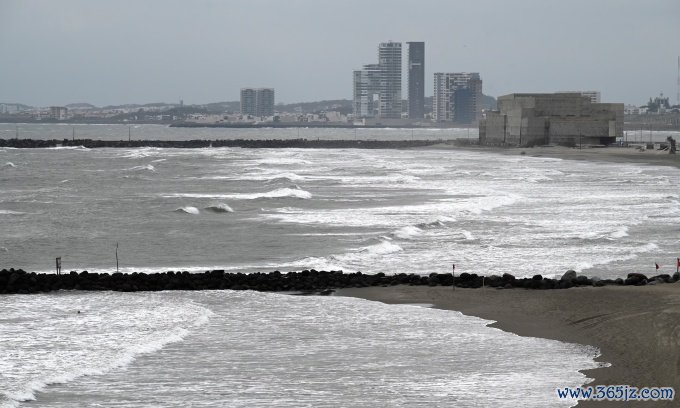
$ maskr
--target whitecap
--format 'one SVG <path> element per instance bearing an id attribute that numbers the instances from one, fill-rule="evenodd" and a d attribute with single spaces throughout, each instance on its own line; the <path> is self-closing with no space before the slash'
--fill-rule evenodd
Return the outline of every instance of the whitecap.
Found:
<path id="1" fill-rule="evenodd" d="M 125 169 L 127 171 L 137 172 L 141 172 L 145 171 L 154 172 L 156 171 L 154 166 L 150 164 L 146 165 L 135 166 L 131 168 Z"/>
<path id="2" fill-rule="evenodd" d="M 393 234 L 394 236 L 401 239 L 409 239 L 422 233 L 424 231 L 416 226 L 406 226 L 396 230 Z"/>
<path id="3" fill-rule="evenodd" d="M 9 210 L 0 210 L 0 215 L 21 215 L 25 214 L 24 212 L 20 212 Z"/>
<path id="4" fill-rule="evenodd" d="M 74 150 L 89 151 L 90 149 L 84 146 L 80 145 L 78 146 L 58 146 L 46 148 L 46 149 L 51 150 Z"/>
<path id="5" fill-rule="evenodd" d="M 628 227 L 626 226 L 624 226 L 622 227 L 610 234 L 610 237 L 613 238 L 622 238 L 629 235 L 628 232 Z"/>
<path id="6" fill-rule="evenodd" d="M 15 168 L 17 167 L 14 163 L 10 162 L 8 162 L 6 163 L 0 167 L 1 168 Z"/>
<path id="7" fill-rule="evenodd" d="M 475 238 L 471 232 L 466 230 L 461 230 L 460 232 L 463 237 L 467 240 L 475 240 Z"/>
<path id="8" fill-rule="evenodd" d="M 372 255 L 379 255 L 393 253 L 403 251 L 402 247 L 392 242 L 386 241 L 382 241 L 378 244 L 372 245 L 362 248 L 361 248 L 360 252 L 366 253 Z"/>
<path id="9" fill-rule="evenodd" d="M 200 213 L 200 211 L 198 209 L 198 208 L 191 206 L 187 206 L 176 209 L 175 212 L 190 214 L 195 215 L 201 214 Z"/>
<path id="10" fill-rule="evenodd" d="M 228 205 L 224 203 L 219 203 L 217 204 L 211 205 L 204 208 L 205 210 L 217 213 L 230 213 L 235 211 Z"/>
<path id="11" fill-rule="evenodd" d="M 306 190 L 291 188 L 282 188 L 267 192 L 259 193 L 225 194 L 213 194 L 191 193 L 178 193 L 162 195 L 166 198 L 197 198 L 220 199 L 245 200 L 250 200 L 266 198 L 291 198 L 308 199 L 312 198 L 312 194 Z"/>

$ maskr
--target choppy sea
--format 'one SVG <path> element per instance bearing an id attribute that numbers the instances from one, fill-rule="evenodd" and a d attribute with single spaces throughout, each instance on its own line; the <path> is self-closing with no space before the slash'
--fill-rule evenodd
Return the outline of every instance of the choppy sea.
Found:
<path id="1" fill-rule="evenodd" d="M 394 273 L 447 273 L 454 262 L 457 271 L 483 274 L 558 275 L 569 269 L 602 277 L 621 277 L 631 271 L 653 273 L 656 261 L 663 272 L 674 273 L 680 210 L 678 169 L 658 166 L 577 161 L 457 150 L 250 149 L 228 148 L 184 149 L 4 149 L 0 149 L 0 267 L 51 273 L 55 257 L 61 256 L 64 270 L 116 271 L 116 245 L 121 271 L 207 270 L 258 271 L 315 269 Z M 486 327 L 488 321 L 424 307 L 385 305 L 357 299 L 305 297 L 261 293 L 224 291 L 160 293 L 64 293 L 0 296 L 0 406 L 368 406 L 571 406 L 573 402 L 556 400 L 555 386 L 580 385 L 588 380 L 578 370 L 595 367 L 596 350 L 587 347 L 518 336 Z M 297 129 L 230 130 L 226 129 L 179 129 L 160 127 L 21 125 L 21 137 L 64 138 L 77 131 L 77 137 L 116 139 L 131 137 L 153 139 L 296 138 Z M 468 137 L 468 130 L 353 130 L 302 129 L 300 137 L 352 139 L 418 138 L 445 139 Z M 16 125 L 0 125 L 0 137 L 15 137 Z"/>

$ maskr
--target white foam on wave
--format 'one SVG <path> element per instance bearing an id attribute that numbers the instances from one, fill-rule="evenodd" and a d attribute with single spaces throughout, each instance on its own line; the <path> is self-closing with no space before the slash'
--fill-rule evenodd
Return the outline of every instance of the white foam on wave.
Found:
<path id="1" fill-rule="evenodd" d="M 46 150 L 74 150 L 87 151 L 92 150 L 84 146 L 80 145 L 81 146 L 58 146 L 46 148 Z"/>
<path id="2" fill-rule="evenodd" d="M 133 159 L 144 158 L 157 155 L 162 152 L 162 148 L 146 147 L 142 147 L 144 148 L 139 148 L 127 151 L 120 157 L 125 158 L 129 158 Z"/>
<path id="3" fill-rule="evenodd" d="M 15 168 L 17 167 L 14 163 L 10 162 L 6 162 L 4 165 L 0 166 L 0 168 L 4 169 Z"/>
<path id="4" fill-rule="evenodd" d="M 467 240 L 470 241 L 475 240 L 475 238 L 473 234 L 469 231 L 465 230 L 461 230 L 460 232 L 463 237 Z"/>
<path id="5" fill-rule="evenodd" d="M 403 251 L 402 247 L 392 242 L 385 240 L 379 242 L 380 243 L 364 247 L 359 250 L 359 252 L 366 253 L 370 255 L 381 255 L 393 253 Z"/>
<path id="6" fill-rule="evenodd" d="M 0 300 L 4 315 L 14 323 L 0 334 L 0 348 L 3 358 L 0 362 L 0 406 L 17 406 L 19 402 L 35 400 L 35 393 L 45 389 L 48 385 L 66 383 L 83 376 L 99 375 L 130 364 L 140 355 L 156 352 L 169 343 L 180 341 L 194 329 L 208 322 L 213 313 L 207 308 L 169 296 L 127 294 L 112 292 L 95 296 L 87 293 L 53 294 L 42 296 L 20 296 Z"/>
<path id="7" fill-rule="evenodd" d="M 228 205 L 224 203 L 217 203 L 219 204 L 215 204 L 205 207 L 205 211 L 206 210 L 217 213 L 230 213 L 235 211 Z"/>
<path id="8" fill-rule="evenodd" d="M 423 230 L 419 228 L 416 226 L 406 226 L 397 230 L 393 233 L 395 237 L 402 239 L 409 239 L 423 233 Z"/>
<path id="9" fill-rule="evenodd" d="M 125 169 L 125 171 L 138 172 L 155 172 L 156 170 L 154 166 L 150 164 L 146 164 L 148 165 L 140 165 Z"/>
<path id="10" fill-rule="evenodd" d="M 198 208 L 191 206 L 184 206 L 186 207 L 182 207 L 175 210 L 175 212 L 184 213 L 193 215 L 197 215 L 201 213 L 200 212 Z"/>
<path id="11" fill-rule="evenodd" d="M 628 232 L 628 228 L 627 226 L 623 226 L 610 234 L 610 237 L 616 239 L 625 237 L 629 235 Z"/>
<path id="12" fill-rule="evenodd" d="M 252 200 L 266 198 L 266 199 L 275 198 L 289 198 L 308 199 L 312 198 L 312 194 L 306 190 L 295 188 L 283 188 L 261 193 L 220 194 L 211 194 L 189 193 L 178 193 L 162 195 L 166 198 L 200 198 L 221 199 L 244 200 Z"/>
<path id="13" fill-rule="evenodd" d="M 26 214 L 25 212 L 21 212 L 9 210 L 1 210 L 0 208 L 0 215 L 21 215 Z"/>
<path id="14" fill-rule="evenodd" d="M 273 158 L 268 158 L 255 161 L 256 165 L 262 166 L 283 165 L 285 166 L 290 165 L 305 165 L 312 164 L 310 161 L 302 159 L 286 157 L 271 157 Z"/>

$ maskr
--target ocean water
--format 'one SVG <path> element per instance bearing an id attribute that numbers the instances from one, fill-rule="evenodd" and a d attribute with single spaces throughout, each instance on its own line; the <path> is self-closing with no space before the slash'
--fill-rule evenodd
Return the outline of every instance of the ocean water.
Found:
<path id="1" fill-rule="evenodd" d="M 674 272 L 679 237 L 677 223 L 680 212 L 678 169 L 667 167 L 563 160 L 456 150 L 259 149 L 221 148 L 191 149 L 110 149 L 58 148 L 50 149 L 0 149 L 0 265 L 46 272 L 53 271 L 55 258 L 61 256 L 64 270 L 115 271 L 117 246 L 121 271 L 190 270 L 224 269 L 248 272 L 313 268 L 376 273 L 417 273 L 448 272 L 454 262 L 458 271 L 481 274 L 558 275 L 569 269 L 613 279 L 631 272 L 652 273 L 655 261 L 662 266 L 661 272 Z M 353 131 L 333 129 L 335 137 L 352 136 Z M 157 138 L 158 126 L 150 126 L 150 137 Z M 192 129 L 182 129 L 186 139 L 193 137 Z"/>
<path id="2" fill-rule="evenodd" d="M 3 314 L 0 327 L 0 407 L 212 407 L 217 406 L 240 407 L 272 406 L 281 407 L 353 407 L 382 406 L 399 407 L 476 406 L 517 407 L 573 406 L 575 401 L 560 401 L 555 394 L 556 387 L 579 386 L 587 378 L 576 370 L 595 367 L 592 359 L 598 350 L 583 346 L 535 338 L 526 338 L 484 326 L 488 322 L 453 312 L 406 305 L 388 305 L 359 299 L 336 297 L 306 297 L 254 292 L 208 291 L 202 292 L 124 293 L 67 293 L 0 297 Z"/>
<path id="3" fill-rule="evenodd" d="M 55 257 L 62 256 L 63 270 L 116 271 L 116 244 L 121 271 L 206 270 L 258 271 L 315 269 L 394 273 L 447 273 L 454 262 L 458 271 L 483 274 L 559 275 L 568 269 L 603 277 L 621 277 L 630 272 L 654 273 L 654 261 L 661 265 L 660 273 L 674 273 L 680 211 L 678 168 L 509 156 L 489 152 L 431 149 L 390 150 L 316 149 L 110 149 L 56 148 L 52 149 L 0 149 L 0 266 L 52 273 Z M 356 299 L 294 297 L 285 295 L 224 291 L 155 293 L 55 293 L 31 296 L 0 296 L 0 406 L 42 406 L 452 406 L 571 406 L 555 398 L 554 387 L 584 384 L 588 379 L 576 370 L 594 367 L 597 349 L 517 336 L 486 327 L 487 321 L 423 307 L 386 305 Z M 151 139 L 243 137 L 243 133 L 141 126 L 134 131 Z M 116 138 L 122 127 L 84 126 L 77 131 L 93 138 Z M 72 129 L 60 125 L 31 125 L 36 134 L 48 138 Z M 353 130 L 322 131 L 319 137 L 353 138 Z M 259 137 L 297 137 L 288 130 L 267 129 Z M 364 133 L 365 139 L 388 137 L 390 130 Z M 409 130 L 392 132 L 393 138 L 411 138 Z M 15 126 L 3 125 L 0 129 L 10 138 Z"/>

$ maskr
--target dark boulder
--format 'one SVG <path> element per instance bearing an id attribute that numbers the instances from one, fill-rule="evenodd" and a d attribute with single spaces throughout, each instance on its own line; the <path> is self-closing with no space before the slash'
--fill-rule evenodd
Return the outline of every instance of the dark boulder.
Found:
<path id="1" fill-rule="evenodd" d="M 568 270 L 568 271 L 564 273 L 560 279 L 560 280 L 565 281 L 569 281 L 573 280 L 577 278 L 577 273 L 573 270 Z"/>

